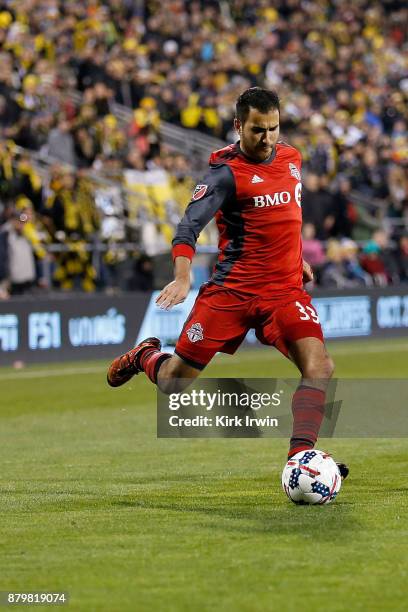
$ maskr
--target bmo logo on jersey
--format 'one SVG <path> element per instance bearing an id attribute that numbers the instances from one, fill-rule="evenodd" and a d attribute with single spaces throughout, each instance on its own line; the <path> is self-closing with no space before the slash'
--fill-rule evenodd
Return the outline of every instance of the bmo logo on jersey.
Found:
<path id="1" fill-rule="evenodd" d="M 253 196 L 254 203 L 254 207 L 268 207 L 282 205 L 291 203 L 291 193 L 288 191 L 283 191 L 281 192 L 277 192 L 273 194 L 268 194 L 256 196 Z M 301 205 L 301 190 L 302 186 L 300 182 L 296 184 L 294 192 L 294 196 L 296 203 L 300 208 Z"/>

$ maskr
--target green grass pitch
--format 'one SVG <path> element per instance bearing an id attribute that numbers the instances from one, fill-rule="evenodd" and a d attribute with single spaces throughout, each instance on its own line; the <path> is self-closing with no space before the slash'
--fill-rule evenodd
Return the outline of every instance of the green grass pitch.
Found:
<path id="1" fill-rule="evenodd" d="M 90 363 L 29 367 L 21 371 L 1 368 L 0 441 L 0 591 L 68 591 L 70 598 L 69 610 L 94 611 L 229 611 L 233 612 L 296 611 L 394 611 L 407 609 L 407 504 L 408 440 L 337 439 L 320 441 L 318 445 L 350 464 L 351 473 L 335 503 L 326 507 L 299 507 L 290 503 L 281 491 L 280 476 L 286 453 L 286 441 L 271 439 L 156 439 L 155 391 L 143 375 L 120 389 L 110 390 L 105 384 L 105 363 Z M 337 343 L 330 345 L 339 376 L 408 378 L 408 340 Z M 233 357 L 218 356 L 205 375 L 218 377 L 297 376 L 293 366 L 273 350 L 242 350 Z"/>

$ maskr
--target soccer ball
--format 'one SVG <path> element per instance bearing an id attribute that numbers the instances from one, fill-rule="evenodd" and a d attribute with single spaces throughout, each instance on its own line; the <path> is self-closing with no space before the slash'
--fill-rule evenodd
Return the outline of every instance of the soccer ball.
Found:
<path id="1" fill-rule="evenodd" d="M 339 469 L 336 463 L 329 454 L 315 449 L 314 450 L 302 451 L 290 458 L 284 468 L 282 475 L 282 486 L 290 500 L 297 504 L 327 504 L 332 502 L 336 497 L 340 490 L 342 481 Z"/>

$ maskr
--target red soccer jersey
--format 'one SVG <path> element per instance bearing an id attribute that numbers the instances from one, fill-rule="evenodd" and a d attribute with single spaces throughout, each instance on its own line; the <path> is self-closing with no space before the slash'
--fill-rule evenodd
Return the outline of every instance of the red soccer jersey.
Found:
<path id="1" fill-rule="evenodd" d="M 194 248 L 199 232 L 214 215 L 219 231 L 219 255 L 211 279 L 213 283 L 241 291 L 266 297 L 280 297 L 302 288 L 301 199 L 301 154 L 294 148 L 281 142 L 276 145 L 275 153 L 266 162 L 255 162 L 243 154 L 238 143 L 215 152 L 210 156 L 210 171 L 196 188 L 191 201 L 179 226 L 173 244 L 173 255 L 186 253 L 184 245 Z"/>

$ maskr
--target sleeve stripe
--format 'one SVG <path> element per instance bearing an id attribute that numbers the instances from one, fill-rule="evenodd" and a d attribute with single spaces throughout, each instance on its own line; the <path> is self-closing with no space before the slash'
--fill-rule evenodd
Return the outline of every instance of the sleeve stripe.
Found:
<path id="1" fill-rule="evenodd" d="M 176 257 L 181 256 L 187 257 L 191 262 L 193 257 L 195 253 L 195 252 L 194 248 L 189 245 L 185 244 L 176 244 L 172 249 L 172 255 L 173 261 L 174 261 Z"/>

